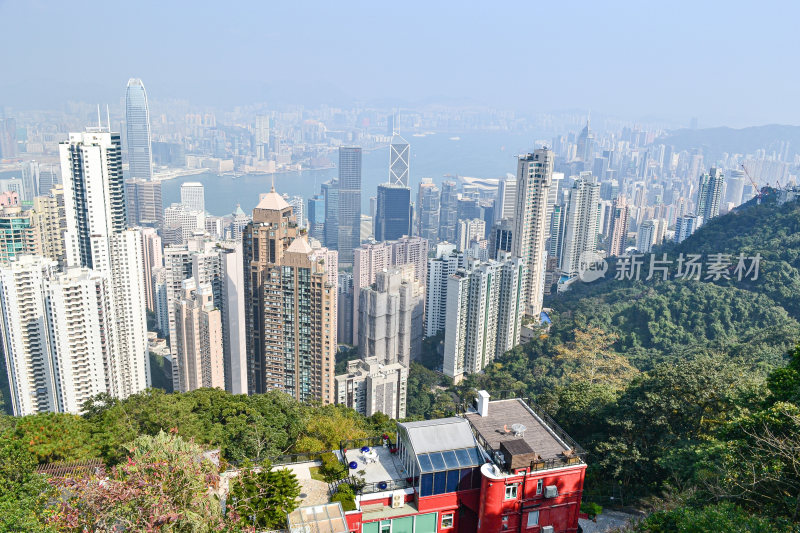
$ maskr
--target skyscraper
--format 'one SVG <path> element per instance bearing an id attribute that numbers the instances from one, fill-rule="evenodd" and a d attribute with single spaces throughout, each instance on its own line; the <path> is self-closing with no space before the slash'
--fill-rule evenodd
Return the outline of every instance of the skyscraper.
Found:
<path id="1" fill-rule="evenodd" d="M 705 223 L 719 215 L 721 196 L 724 183 L 724 175 L 719 169 L 712 167 L 709 173 L 705 173 L 700 176 L 695 214 L 702 217 L 703 223 Z"/>
<path id="2" fill-rule="evenodd" d="M 279 389 L 301 401 L 316 399 L 328 404 L 335 401 L 334 378 L 335 355 L 337 347 L 336 316 L 336 282 L 331 283 L 327 263 L 321 254 L 315 254 L 305 236 L 299 236 L 291 208 L 274 190 L 263 195 L 253 212 L 253 222 L 245 229 L 244 240 L 245 283 L 248 373 L 248 391 L 256 394 Z"/>
<path id="3" fill-rule="evenodd" d="M 454 243 L 456 238 L 456 228 L 458 217 L 458 202 L 457 183 L 452 180 L 446 180 L 442 183 L 440 199 L 440 215 L 439 240 Z"/>
<path id="4" fill-rule="evenodd" d="M 143 261 L 142 242 L 137 230 L 126 230 L 126 215 L 119 134 L 106 131 L 101 128 L 91 128 L 82 133 L 70 133 L 68 141 L 60 143 L 59 147 L 64 185 L 64 203 L 66 222 L 65 241 L 67 265 L 85 267 L 109 276 L 111 283 L 111 334 L 115 349 L 107 367 L 108 393 L 123 398 L 147 388 L 150 380 L 146 333 L 145 291 L 142 265 Z"/>
<path id="5" fill-rule="evenodd" d="M 498 187 L 498 194 L 495 209 L 495 220 L 498 221 L 502 219 L 513 219 L 516 206 L 516 193 L 517 187 L 516 176 L 508 174 L 503 179 L 499 180 Z"/>
<path id="6" fill-rule="evenodd" d="M 458 220 L 458 228 L 456 242 L 459 251 L 466 251 L 472 242 L 483 240 L 485 233 L 485 221 L 479 218 L 473 219 Z"/>
<path id="7" fill-rule="evenodd" d="M 588 117 L 587 120 L 586 125 L 579 135 L 577 141 L 577 145 L 576 158 L 586 164 L 591 164 L 594 156 L 594 141 L 595 137 L 593 132 L 590 129 L 590 122 Z"/>
<path id="8" fill-rule="evenodd" d="M 152 281 L 154 269 L 163 267 L 163 250 L 161 238 L 154 228 L 141 228 L 140 235 L 142 240 L 143 260 L 143 278 L 145 290 L 145 300 L 148 311 L 156 311 L 156 297 L 154 291 L 154 286 Z"/>
<path id="9" fill-rule="evenodd" d="M 381 241 L 398 239 L 405 235 L 411 235 L 411 218 L 410 189 L 404 185 L 380 184 L 378 188 L 376 218 L 374 222 L 375 234 L 375 240 Z"/>
<path id="10" fill-rule="evenodd" d="M 137 178 L 125 180 L 125 193 L 128 224 L 134 226 L 144 226 L 161 228 L 164 221 L 164 210 L 162 202 L 161 181 L 147 181 Z"/>
<path id="11" fill-rule="evenodd" d="M 308 230 L 309 236 L 325 244 L 325 199 L 321 194 L 314 196 L 308 200 L 307 216 L 308 220 Z"/>
<path id="12" fill-rule="evenodd" d="M 270 118 L 266 115 L 260 114 L 255 117 L 254 137 L 256 156 L 258 160 L 265 160 L 270 150 L 269 142 L 270 134 Z"/>
<path id="13" fill-rule="evenodd" d="M 409 181 L 409 169 L 410 147 L 407 141 L 396 132 L 392 137 L 390 145 L 389 180 L 389 185 L 395 185 L 404 187 L 408 187 Z"/>
<path id="14" fill-rule="evenodd" d="M 517 174 L 517 195 L 514 221 L 515 225 L 513 236 L 514 242 L 512 247 L 514 256 L 524 259 L 527 267 L 527 278 L 524 284 L 527 304 L 525 313 L 538 320 L 542 307 L 543 288 L 546 252 L 545 245 L 547 219 L 547 206 L 553 171 L 553 152 L 547 149 L 538 149 L 533 154 L 519 155 Z"/>
<path id="15" fill-rule="evenodd" d="M 504 251 L 509 253 L 512 251 L 513 235 L 513 223 L 509 218 L 504 218 L 494 223 L 490 231 L 489 240 L 489 259 L 497 259 L 499 252 Z"/>
<path id="16" fill-rule="evenodd" d="M 181 201 L 180 203 L 191 210 L 205 212 L 204 191 L 204 186 L 198 182 L 186 182 L 181 185 L 180 191 Z"/>
<path id="17" fill-rule="evenodd" d="M 418 192 L 416 209 L 417 213 L 417 231 L 419 236 L 428 240 L 434 245 L 438 240 L 440 204 L 440 189 L 433 183 L 431 178 L 423 178 L 419 186 Z"/>
<path id="18" fill-rule="evenodd" d="M 361 205 L 361 183 L 362 149 L 358 147 L 339 147 L 339 153 L 338 184 L 339 188 L 338 199 L 338 240 L 339 262 L 346 264 L 353 264 L 353 250 L 360 245 Z"/>
<path id="19" fill-rule="evenodd" d="M 448 278 L 459 268 L 466 266 L 463 252 L 456 252 L 455 245 L 451 244 L 438 244 L 436 253 L 436 257 L 428 260 L 425 319 L 425 337 L 433 337 L 445 329 L 447 317 L 447 300 Z"/>
<path id="20" fill-rule="evenodd" d="M 627 238 L 629 218 L 629 208 L 625 197 L 620 196 L 613 200 L 610 216 L 607 251 L 609 256 L 622 256 L 625 252 L 627 245 Z"/>
<path id="21" fill-rule="evenodd" d="M 338 179 L 333 179 L 322 184 L 321 188 L 325 203 L 325 207 L 324 246 L 330 249 L 338 250 L 339 196 L 339 192 Z"/>
<path id="22" fill-rule="evenodd" d="M 563 241 L 562 250 L 560 254 L 560 269 L 562 274 L 571 278 L 578 275 L 581 256 L 586 252 L 595 252 L 597 248 L 597 242 L 598 232 L 597 228 L 599 193 L 599 184 L 596 177 L 587 171 L 580 174 L 570 190 L 569 201 L 564 220 Z"/>
<path id="23" fill-rule="evenodd" d="M 137 179 L 152 180 L 151 137 L 148 103 L 145 88 L 141 80 L 136 78 L 132 78 L 128 81 L 126 95 L 126 110 L 127 142 L 130 178 Z"/>

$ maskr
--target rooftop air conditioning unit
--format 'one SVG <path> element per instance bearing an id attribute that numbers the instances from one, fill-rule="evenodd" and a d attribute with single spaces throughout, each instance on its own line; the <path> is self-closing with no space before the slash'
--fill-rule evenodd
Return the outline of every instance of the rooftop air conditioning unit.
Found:
<path id="1" fill-rule="evenodd" d="M 554 528 L 551 524 L 551 526 L 543 526 L 541 529 L 541 533 L 554 533 Z"/>
<path id="2" fill-rule="evenodd" d="M 395 490 L 392 494 L 392 505 L 391 503 L 392 508 L 402 508 L 405 504 L 405 492 L 402 490 Z"/>
<path id="3" fill-rule="evenodd" d="M 558 496 L 558 491 L 557 486 L 553 485 L 549 485 L 551 486 L 546 486 L 545 489 L 544 494 L 545 498 L 554 498 Z"/>

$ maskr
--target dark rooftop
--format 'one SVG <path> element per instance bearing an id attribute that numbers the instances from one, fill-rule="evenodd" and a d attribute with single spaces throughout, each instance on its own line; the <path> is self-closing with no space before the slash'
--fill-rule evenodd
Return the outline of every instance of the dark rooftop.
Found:
<path id="1" fill-rule="evenodd" d="M 520 399 L 489 401 L 488 415 L 483 417 L 476 412 L 469 412 L 465 416 L 474 428 L 479 441 L 495 451 L 500 449 L 500 443 L 505 443 L 506 447 L 519 448 L 522 440 L 544 461 L 565 457 L 564 453 L 574 449 L 577 445 L 564 434 L 565 439 L 559 436 L 560 428 L 550 428 L 545 421 Z M 518 423 L 525 427 L 524 431 L 519 431 L 520 427 L 516 427 L 518 435 L 511 427 Z M 579 453 L 583 450 L 574 450 Z"/>

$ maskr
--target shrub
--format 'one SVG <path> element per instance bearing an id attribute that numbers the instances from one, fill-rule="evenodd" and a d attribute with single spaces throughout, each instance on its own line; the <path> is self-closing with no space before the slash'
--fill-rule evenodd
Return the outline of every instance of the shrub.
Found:
<path id="1" fill-rule="evenodd" d="M 333 453 L 327 452 L 321 456 L 322 464 L 320 468 L 320 472 L 324 478 L 326 482 L 333 482 L 344 478 L 347 474 L 347 467 L 341 463 Z"/>

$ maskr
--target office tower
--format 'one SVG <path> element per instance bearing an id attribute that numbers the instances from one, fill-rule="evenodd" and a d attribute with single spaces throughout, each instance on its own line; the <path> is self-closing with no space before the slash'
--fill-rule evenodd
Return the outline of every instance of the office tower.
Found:
<path id="1" fill-rule="evenodd" d="M 394 240 L 411 234 L 411 219 L 410 188 L 401 185 L 382 184 L 378 186 L 376 217 L 374 222 L 375 238 L 378 241 Z"/>
<path id="2" fill-rule="evenodd" d="M 583 161 L 585 163 L 591 163 L 594 156 L 594 141 L 595 137 L 589 126 L 590 123 L 588 117 L 587 119 L 586 125 L 579 135 L 577 141 L 577 146 L 576 157 L 579 161 Z"/>
<path id="3" fill-rule="evenodd" d="M 150 127 L 149 112 L 146 92 L 143 84 L 140 79 L 133 78 L 128 81 L 126 96 L 126 108 L 127 144 L 130 178 L 151 181 L 152 177 L 151 136 Z"/>
<path id="4" fill-rule="evenodd" d="M 361 242 L 372 240 L 374 240 L 373 223 L 373 219 L 368 215 L 362 214 L 360 224 L 360 236 Z"/>
<path id="5" fill-rule="evenodd" d="M 423 313 L 423 297 L 417 281 L 414 278 L 414 265 L 407 264 L 402 267 L 393 267 L 377 274 L 375 283 L 361 289 L 359 308 L 359 353 L 362 358 L 375 356 L 380 363 L 389 364 L 400 362 L 405 366 L 409 365 L 412 358 L 416 359 L 421 352 Z"/>
<path id="6" fill-rule="evenodd" d="M 223 239 L 225 235 L 224 226 L 224 221 L 223 217 L 207 215 L 204 221 L 204 229 L 206 234 L 213 239 Z"/>
<path id="7" fill-rule="evenodd" d="M 41 244 L 40 254 L 57 262 L 62 269 L 66 267 L 65 234 L 67 227 L 63 186 L 55 185 L 48 193 L 35 197 L 33 201 L 32 223 L 36 228 Z"/>
<path id="8" fill-rule="evenodd" d="M 324 246 L 330 249 L 338 250 L 339 194 L 338 179 L 333 179 L 322 184 L 321 188 L 325 203 L 325 209 Z"/>
<path id="9" fill-rule="evenodd" d="M 447 292 L 448 288 L 447 281 L 451 275 L 455 273 L 457 269 L 466 266 L 464 254 L 456 251 L 454 245 L 438 245 L 436 256 L 428 261 L 428 273 L 427 277 L 428 283 L 426 293 L 425 328 L 425 337 L 433 337 L 445 329 L 447 316 Z"/>
<path id="10" fill-rule="evenodd" d="M 518 344 L 525 299 L 522 289 L 526 273 L 524 259 L 514 258 L 504 253 L 501 261 L 476 262 L 471 268 L 459 269 L 447 279 L 446 321 L 443 372 L 458 382 L 466 374 L 478 372 L 493 360 Z"/>
<path id="11" fill-rule="evenodd" d="M 270 136 L 270 118 L 266 115 L 260 114 L 255 117 L 254 137 L 256 156 L 257 160 L 265 160 L 270 150 L 269 140 Z"/>
<path id="12" fill-rule="evenodd" d="M 133 226 L 162 227 L 164 220 L 164 210 L 162 202 L 161 181 L 147 181 L 142 179 L 134 178 L 125 181 L 125 195 L 128 225 Z"/>
<path id="13" fill-rule="evenodd" d="M 712 167 L 709 173 L 702 174 L 699 179 L 699 183 L 695 214 L 702 217 L 703 223 L 705 223 L 719 215 L 720 203 L 724 181 L 724 176 L 720 169 Z"/>
<path id="14" fill-rule="evenodd" d="M 610 216 L 607 251 L 609 256 L 620 256 L 624 255 L 627 244 L 627 239 L 629 216 L 629 208 L 625 197 L 618 197 L 612 203 Z"/>
<path id="15" fill-rule="evenodd" d="M 703 220 L 701 216 L 689 214 L 679 216 L 676 220 L 676 225 L 675 229 L 674 240 L 676 243 L 680 243 L 695 232 L 699 226 L 703 225 Z"/>
<path id="16" fill-rule="evenodd" d="M 16 121 L 14 118 L 4 118 L 0 117 L 0 159 L 12 159 L 18 156 L 18 149 L 16 135 L 17 134 Z"/>
<path id="17" fill-rule="evenodd" d="M 604 181 L 600 183 L 600 196 L 602 200 L 611 201 L 619 195 L 619 185 L 616 179 Z"/>
<path id="18" fill-rule="evenodd" d="M 145 300 L 147 309 L 151 311 L 156 311 L 156 306 L 153 280 L 153 271 L 157 268 L 163 267 L 163 251 L 161 238 L 154 228 L 141 228 L 140 235 L 142 240 L 143 262 L 143 276 L 145 291 Z"/>
<path id="19" fill-rule="evenodd" d="M 212 286 L 208 284 L 197 285 L 194 279 L 190 278 L 182 282 L 182 297 L 175 302 L 176 330 L 176 347 L 179 382 L 178 391 L 185 392 L 204 387 L 225 388 L 222 340 L 222 323 L 220 310 L 214 306 Z"/>
<path id="20" fill-rule="evenodd" d="M 221 291 L 221 312 L 223 343 L 223 356 L 225 383 L 225 390 L 233 394 L 247 394 L 246 335 L 245 327 L 246 323 L 245 307 L 243 251 L 241 241 L 237 241 L 228 246 L 223 246 L 218 250 L 220 265 Z"/>
<path id="21" fill-rule="evenodd" d="M 390 145 L 389 178 L 388 185 L 408 188 L 409 184 L 409 171 L 410 147 L 407 141 L 401 136 L 395 133 L 392 137 Z"/>
<path id="22" fill-rule="evenodd" d="M 321 195 L 316 195 L 308 200 L 307 219 L 308 217 L 308 228 L 309 236 L 325 244 L 325 198 Z"/>
<path id="23" fill-rule="evenodd" d="M 54 275 L 57 267 L 55 262 L 36 256 L 22 256 L 7 265 L 0 267 L 0 305 L 2 309 L 2 340 L 9 385 L 12 411 L 15 416 L 24 416 L 41 412 L 57 411 L 53 369 L 50 358 L 47 327 L 45 319 L 44 283 Z"/>
<path id="24" fill-rule="evenodd" d="M 339 188 L 338 201 L 338 241 L 339 261 L 345 264 L 353 264 L 353 250 L 360 245 L 361 203 L 361 183 L 362 149 L 358 147 L 339 147 L 339 155 L 338 184 Z"/>
<path id="25" fill-rule="evenodd" d="M 362 288 L 367 287 L 375 283 L 377 274 L 392 266 L 392 245 L 383 241 L 378 243 L 364 243 L 358 248 L 354 250 L 353 275 L 352 279 L 353 291 L 352 337 L 352 343 L 357 345 L 359 337 L 359 310 L 360 292 Z"/>
<path id="26" fill-rule="evenodd" d="M 564 219 L 562 251 L 560 255 L 560 269 L 562 274 L 570 278 L 578 275 L 582 255 L 587 252 L 596 252 L 598 232 L 597 228 L 599 193 L 599 185 L 596 177 L 590 172 L 582 172 L 576 180 L 570 190 L 569 201 Z"/>
<path id="27" fill-rule="evenodd" d="M 450 180 L 445 180 L 442 184 L 441 190 L 440 213 L 440 217 L 439 240 L 454 243 L 456 238 L 456 231 L 458 216 L 458 203 L 457 182 Z"/>
<path id="28" fill-rule="evenodd" d="M 39 188 L 40 194 L 45 194 L 56 186 L 61 184 L 61 181 L 58 176 L 53 167 L 52 166 L 45 170 L 40 168 L 39 175 Z"/>
<path id="29" fill-rule="evenodd" d="M 495 208 L 495 222 L 504 219 L 513 219 L 516 205 L 516 198 L 517 184 L 515 175 L 507 174 L 504 178 L 499 180 L 498 187 L 498 193 Z"/>
<path id="30" fill-rule="evenodd" d="M 745 174 L 742 170 L 735 169 L 731 170 L 728 170 L 728 177 L 725 181 L 726 188 L 725 201 L 727 203 L 732 203 L 736 207 L 740 205 L 743 201 L 743 195 L 745 182 L 746 178 Z"/>
<path id="31" fill-rule="evenodd" d="M 538 149 L 532 154 L 519 155 L 517 174 L 517 198 L 514 222 L 515 222 L 513 252 L 514 256 L 525 260 L 527 267 L 527 279 L 524 285 L 527 304 L 527 314 L 537 320 L 541 312 L 546 252 L 545 243 L 547 220 L 547 205 L 553 170 L 553 152 L 546 149 Z"/>
<path id="32" fill-rule="evenodd" d="M 489 250 L 488 254 L 490 259 L 497 259 L 499 252 L 511 252 L 513 239 L 513 221 L 507 217 L 493 223 L 489 236 Z"/>
<path id="33" fill-rule="evenodd" d="M 84 402 L 99 394 L 108 392 L 107 380 L 112 377 L 107 375 L 107 371 L 113 364 L 115 346 L 110 335 L 112 314 L 111 305 L 110 282 L 107 276 L 85 268 L 75 267 L 54 275 L 43 283 L 51 363 L 54 376 L 54 391 L 58 412 L 79 413 Z"/>
<path id="34" fill-rule="evenodd" d="M 649 253 L 652 251 L 652 247 L 661 243 L 657 240 L 659 229 L 660 220 L 656 219 L 657 220 L 645 220 L 640 225 L 637 232 L 637 250 L 641 253 Z"/>
<path id="35" fill-rule="evenodd" d="M 400 363 L 384 364 L 376 357 L 369 357 L 365 359 L 357 359 L 348 362 L 346 373 L 336 376 L 336 403 L 341 404 L 358 412 L 364 416 L 371 416 L 376 413 L 383 413 L 393 419 L 401 419 L 406 417 L 406 407 L 408 368 Z"/>
<path id="36" fill-rule="evenodd" d="M 34 254 L 41 255 L 41 242 L 38 229 L 33 222 L 33 214 L 31 210 L 24 211 L 19 207 L 2 207 L 0 211 L 0 264 L 5 264 L 21 254 Z"/>
<path id="37" fill-rule="evenodd" d="M 81 266 L 109 276 L 111 283 L 112 321 L 112 337 L 115 350 L 107 369 L 108 393 L 123 398 L 142 390 L 149 385 L 149 361 L 146 340 L 145 292 L 143 279 L 141 238 L 137 230 L 126 230 L 126 216 L 119 135 L 99 128 L 92 128 L 82 133 L 70 133 L 68 141 L 60 143 L 59 147 L 64 187 L 64 202 L 67 225 L 65 236 L 67 266 Z"/>
<path id="38" fill-rule="evenodd" d="M 228 238 L 236 242 L 241 242 L 244 228 L 250 223 L 251 219 L 241 208 L 240 204 L 237 205 L 232 215 L 232 221 L 226 233 Z"/>
<path id="39" fill-rule="evenodd" d="M 204 191 L 204 186 L 198 182 L 186 182 L 181 185 L 180 192 L 181 204 L 187 207 L 189 210 L 205 212 Z"/>
<path id="40" fill-rule="evenodd" d="M 34 198 L 40 194 L 39 190 L 40 174 L 40 167 L 37 161 L 24 162 L 22 169 L 23 199 L 26 202 L 32 202 Z"/>
<path id="41" fill-rule="evenodd" d="M 248 391 L 252 393 L 280 390 L 302 401 L 317 399 L 327 404 L 335 401 L 334 368 L 337 345 L 336 330 L 336 286 L 331 283 L 325 260 L 315 255 L 305 236 L 299 236 L 290 207 L 274 190 L 263 195 L 253 212 L 253 221 L 245 230 L 244 239 L 245 283 L 248 371 Z"/>
<path id="42" fill-rule="evenodd" d="M 174 203 L 164 210 L 164 224 L 163 226 L 165 230 L 175 230 L 174 233 L 165 231 L 163 234 L 165 244 L 185 244 L 197 231 L 205 233 L 205 212 L 200 210 L 195 210 L 184 204 L 180 203 Z"/>
<path id="43" fill-rule="evenodd" d="M 417 212 L 417 232 L 419 236 L 428 240 L 434 245 L 438 240 L 439 226 L 440 196 L 440 189 L 432 182 L 431 178 L 423 178 L 419 186 L 416 206 Z"/>
<path id="44" fill-rule="evenodd" d="M 483 239 L 485 234 L 485 221 L 476 217 L 475 219 L 466 219 L 458 221 L 456 243 L 459 250 L 464 251 L 468 249 L 471 242 Z"/>
<path id="45" fill-rule="evenodd" d="M 338 274 L 337 297 L 337 335 L 339 344 L 354 345 L 354 291 L 353 274 L 348 272 L 341 272 Z"/>

